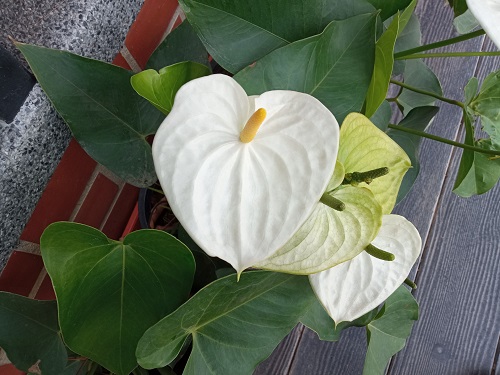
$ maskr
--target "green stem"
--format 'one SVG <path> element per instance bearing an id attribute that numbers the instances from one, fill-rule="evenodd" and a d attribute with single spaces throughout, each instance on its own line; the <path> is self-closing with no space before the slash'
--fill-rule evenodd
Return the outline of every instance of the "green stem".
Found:
<path id="1" fill-rule="evenodd" d="M 461 57 L 484 56 L 500 56 L 500 51 L 493 51 L 491 52 L 454 52 L 432 53 L 419 53 L 396 58 L 396 60 L 406 60 L 410 59 L 429 58 L 433 58 L 456 57 Z"/>
<path id="2" fill-rule="evenodd" d="M 417 289 L 417 285 L 411 280 L 408 278 L 407 277 L 404 281 L 405 284 L 409 286 L 409 287 L 413 289 Z"/>
<path id="3" fill-rule="evenodd" d="M 386 261 L 393 261 L 395 260 L 395 256 L 391 253 L 380 249 L 371 244 L 369 244 L 365 249 L 366 252 L 370 255 L 378 259 Z"/>
<path id="4" fill-rule="evenodd" d="M 457 142 L 444 138 L 427 133 L 409 128 L 404 127 L 397 125 L 389 124 L 389 128 L 420 136 L 426 138 L 457 147 L 478 152 L 485 154 L 498 156 L 500 155 L 500 151 L 494 150 L 489 150 L 482 148 L 469 145 Z"/>
<path id="5" fill-rule="evenodd" d="M 461 35 L 457 37 L 452 38 L 429 44 L 407 50 L 393 54 L 396 59 L 402 58 L 400 57 L 411 55 L 416 53 L 430 50 L 442 47 L 464 41 L 480 36 L 485 34 L 485 31 L 481 29 L 470 33 Z"/>
<path id="6" fill-rule="evenodd" d="M 412 86 L 406 84 L 402 82 L 391 79 L 390 82 L 394 84 L 414 92 L 424 95 L 426 95 L 447 103 L 459 106 L 459 107 L 464 108 L 465 106 L 463 103 L 455 100 L 449 99 L 429 91 L 422 90 Z"/>
<path id="7" fill-rule="evenodd" d="M 326 193 L 324 193 L 320 199 L 320 202 L 324 204 L 337 211 L 341 211 L 345 210 L 345 204 L 341 201 L 339 199 L 335 198 L 330 195 Z"/>

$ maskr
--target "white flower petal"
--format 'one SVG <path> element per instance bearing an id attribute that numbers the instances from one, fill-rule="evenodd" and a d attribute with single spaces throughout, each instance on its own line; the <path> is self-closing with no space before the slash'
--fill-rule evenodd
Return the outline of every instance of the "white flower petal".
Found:
<path id="1" fill-rule="evenodd" d="M 311 213 L 325 189 L 332 174 L 338 150 L 339 128 L 335 118 L 317 99 L 305 94 L 288 91 L 273 91 L 249 98 L 235 81 L 227 76 L 214 75 L 191 81 L 179 90 L 172 110 L 156 134 L 153 146 L 153 157 L 160 182 L 174 213 L 194 241 L 210 255 L 225 259 L 239 272 L 270 256 L 290 238 Z M 259 108 L 265 108 L 267 116 L 253 141 L 246 143 L 239 142 L 239 135 L 249 117 Z"/>
<path id="2" fill-rule="evenodd" d="M 500 0 L 467 0 L 467 4 L 469 9 L 473 15 L 497 47 L 500 49 L 500 25 L 499 21 L 500 17 Z"/>
<path id="3" fill-rule="evenodd" d="M 421 238 L 413 224 L 400 215 L 385 215 L 382 222 L 382 226 L 378 235 L 372 242 L 373 245 L 383 250 L 390 252 L 395 255 L 395 261 L 389 262 L 380 260 L 363 252 L 351 260 L 323 272 L 309 276 L 311 284 L 317 296 L 329 314 L 337 324 L 343 321 L 352 321 L 368 312 L 386 300 L 403 282 L 408 275 L 421 250 Z"/>

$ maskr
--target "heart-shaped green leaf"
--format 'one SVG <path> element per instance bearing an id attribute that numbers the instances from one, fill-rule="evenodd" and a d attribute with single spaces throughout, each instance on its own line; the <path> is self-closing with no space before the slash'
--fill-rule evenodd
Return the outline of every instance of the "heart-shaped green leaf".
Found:
<path id="1" fill-rule="evenodd" d="M 20 370 L 28 372 L 30 368 L 37 368 L 45 375 L 58 375 L 64 372 L 68 359 L 65 346 L 60 336 L 57 315 L 57 305 L 55 301 L 37 301 L 21 296 L 0 291 L 0 345 L 5 351 L 10 361 Z"/>
<path id="2" fill-rule="evenodd" d="M 398 193 L 397 202 L 401 201 L 411 189 L 415 182 L 420 170 L 419 157 L 419 150 L 422 138 L 422 137 L 397 130 L 389 129 L 387 133 L 406 153 L 409 157 L 411 162 L 411 167 L 405 174 Z M 434 117 L 437 113 L 439 109 L 438 107 L 426 106 L 428 107 L 418 107 L 411 110 L 408 114 L 398 125 L 407 128 L 424 132 L 431 123 Z"/>
<path id="3" fill-rule="evenodd" d="M 60 222 L 50 225 L 41 236 L 41 248 L 43 259 L 54 286 L 58 302 L 60 327 L 65 341 L 70 349 L 97 362 L 111 371 L 121 375 L 128 375 L 137 365 L 134 354 L 137 343 L 147 328 L 175 309 L 187 299 L 193 279 L 194 261 L 190 251 L 179 241 L 165 232 L 153 230 L 144 230 L 132 232 L 121 242 L 110 240 L 102 232 L 81 224 Z"/>
<path id="4" fill-rule="evenodd" d="M 500 178 L 500 159 L 490 159 L 491 155 L 484 154 L 479 152 L 464 150 L 453 192 L 462 197 L 468 197 L 483 194 L 489 191 L 496 185 Z M 492 148 L 491 140 L 480 140 L 473 143 L 474 146 L 483 148 L 487 150 L 498 150 L 498 148 Z"/>
<path id="5" fill-rule="evenodd" d="M 149 329 L 140 340 L 137 350 L 137 357 L 140 365 L 145 368 L 152 368 L 164 366 L 176 357 L 184 342 L 192 335 L 193 349 L 183 374 L 188 375 L 215 374 L 221 375 L 250 374 L 258 363 L 266 358 L 280 341 L 296 324 L 315 298 L 305 277 L 260 271 L 244 272 L 238 282 L 234 274 L 218 280 L 201 290 L 181 307 Z"/>
<path id="6" fill-rule="evenodd" d="M 137 93 L 149 101 L 158 109 L 166 115 L 171 111 L 174 101 L 175 95 L 182 85 L 194 79 L 211 74 L 210 70 L 207 66 L 188 61 L 184 61 L 170 66 L 167 66 L 157 71 L 150 69 L 141 72 L 131 77 L 131 84 Z"/>
<path id="7" fill-rule="evenodd" d="M 417 303 L 412 295 L 404 286 L 400 286 L 387 300 L 377 317 L 367 325 L 368 344 L 368 348 L 364 366 L 363 375 L 379 375 L 383 373 L 391 357 L 398 352 L 405 346 L 406 340 L 409 336 L 414 323 L 418 318 L 419 311 Z"/>
<path id="8" fill-rule="evenodd" d="M 406 61 L 405 69 L 403 74 L 405 83 L 410 86 L 442 96 L 442 89 L 438 79 L 434 73 L 425 63 L 418 59 Z M 435 99 L 432 97 L 411 91 L 407 89 L 403 89 L 397 100 L 398 104 L 402 106 L 406 116 L 413 108 L 434 105 Z"/>
<path id="9" fill-rule="evenodd" d="M 160 70 L 164 67 L 185 61 L 189 61 L 201 64 L 209 67 L 208 54 L 204 46 L 201 42 L 191 25 L 187 21 L 183 21 L 179 26 L 169 33 L 165 39 L 155 50 L 147 62 L 146 67 L 148 69 Z"/>
<path id="10" fill-rule="evenodd" d="M 345 204 L 345 210 L 337 211 L 320 202 L 308 219 L 289 241 L 273 255 L 263 262 L 256 265 L 256 267 L 282 272 L 298 274 L 313 274 L 328 269 L 353 258 L 363 251 L 366 246 L 370 244 L 380 228 L 382 221 L 382 208 L 369 189 L 347 186 L 334 191 L 331 195 Z"/>
<path id="11" fill-rule="evenodd" d="M 364 116 L 360 114 L 354 113 L 347 117 L 341 127 L 340 136 L 340 142 L 338 160 L 343 163 L 346 173 L 359 172 L 364 172 L 385 167 L 389 168 L 389 173 L 372 181 L 369 185 L 363 183 L 363 185 L 373 192 L 375 198 L 382 207 L 384 215 L 391 212 L 395 204 L 401 182 L 406 171 L 412 166 L 409 158 L 401 147 L 375 126 Z"/>
<path id="12" fill-rule="evenodd" d="M 333 20 L 340 20 L 364 13 L 372 13 L 375 9 L 365 0 L 332 0 L 326 2 L 322 0 L 291 0 L 287 1 L 257 0 L 250 2 L 239 0 L 234 1 L 216 0 L 180 0 L 179 2 L 190 22 L 209 52 L 220 65 L 230 72 L 235 73 L 266 55 L 275 49 L 295 41 L 318 34 Z"/>
<path id="13" fill-rule="evenodd" d="M 500 102 L 500 71 L 492 73 L 486 77 L 482 85 L 479 93 L 470 103 L 468 107 L 476 115 L 481 116 L 481 123 L 485 132 L 491 137 L 491 141 L 494 147 L 500 149 L 500 118 L 499 114 Z"/>
<path id="14" fill-rule="evenodd" d="M 16 44 L 26 58 L 38 81 L 59 113 L 67 123 L 76 139 L 90 156 L 124 180 L 136 186 L 148 186 L 155 182 L 156 178 L 150 146 L 145 137 L 155 133 L 164 116 L 145 100 L 137 95 L 130 85 L 130 77 L 134 74 L 119 67 L 99 61 L 82 57 L 68 52 L 19 43 Z"/>
<path id="15" fill-rule="evenodd" d="M 374 38 L 376 14 L 365 14 L 342 21 L 332 21 L 321 35 L 295 42 L 289 45 L 274 51 L 260 60 L 253 66 L 246 68 L 234 77 L 243 87 L 249 96 L 272 90 L 290 90 L 304 92 L 314 96 L 322 102 L 334 115 L 340 123 L 348 113 L 361 110 L 370 83 L 373 70 L 375 42 Z M 292 73 L 294 79 L 289 79 Z"/>

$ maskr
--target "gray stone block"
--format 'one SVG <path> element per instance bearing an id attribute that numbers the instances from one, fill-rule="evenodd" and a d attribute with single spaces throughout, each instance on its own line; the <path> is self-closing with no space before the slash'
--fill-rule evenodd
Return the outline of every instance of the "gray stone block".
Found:
<path id="1" fill-rule="evenodd" d="M 0 270 L 4 266 L 35 206 L 69 142 L 70 136 L 69 130 L 55 112 L 47 98 L 38 85 L 35 85 L 19 112 L 11 123 L 0 122 Z M 88 57 L 110 62 L 120 49 L 127 33 L 144 0 L 5 0 L 0 8 L 0 44 L 22 60 L 19 53 L 8 39 L 7 34 L 19 41 L 67 50 Z"/>

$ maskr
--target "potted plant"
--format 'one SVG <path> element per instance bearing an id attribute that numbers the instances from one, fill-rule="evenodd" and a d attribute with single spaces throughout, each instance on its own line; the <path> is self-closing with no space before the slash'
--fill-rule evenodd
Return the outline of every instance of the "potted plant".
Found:
<path id="1" fill-rule="evenodd" d="M 412 187 L 418 173 L 418 143 L 421 137 L 431 137 L 424 130 L 440 108 L 433 105 L 436 98 L 462 107 L 467 137 L 464 144 L 438 139 L 465 149 L 454 190 L 460 196 L 483 194 L 499 181 L 498 72 L 491 73 L 480 88 L 474 78 L 467 84 L 463 103 L 443 97 L 437 78 L 415 88 L 410 77 L 434 74 L 420 59 L 415 65 L 400 63 L 436 46 L 416 46 L 414 40 L 400 38 L 406 27 L 414 27 L 416 0 L 388 2 L 360 0 L 309 1 L 306 8 L 299 0 L 288 3 L 266 1 L 256 4 L 179 0 L 188 20 L 168 36 L 169 64 L 165 64 L 161 45 L 150 60 L 148 69 L 136 75 L 114 66 L 63 52 L 17 43 L 43 88 L 82 146 L 93 158 L 130 183 L 145 188 L 160 180 L 154 189 L 167 198 L 157 204 L 169 212 L 168 232 L 148 229 L 132 232 L 121 241 L 111 240 L 95 228 L 65 221 L 48 226 L 41 239 L 42 255 L 57 296 L 57 303 L 34 301 L 6 293 L 0 294 L 0 307 L 8 306 L 0 344 L 17 367 L 38 374 L 117 373 L 251 374 L 298 322 L 314 330 L 321 339 L 336 341 L 344 328 L 366 325 L 369 335 L 365 373 L 383 373 L 389 358 L 402 348 L 418 315 L 418 306 L 407 286 L 416 287 L 407 277 L 421 250 L 421 237 L 411 222 L 391 211 Z M 470 9 L 488 33 L 496 34 L 489 15 L 499 13 L 494 6 L 470 0 Z M 475 141 L 472 123 L 478 116 L 489 138 Z M 205 49 L 228 74 L 211 74 Z M 406 117 L 397 125 L 388 123 L 397 109 Z M 439 44 L 452 43 L 479 35 L 474 32 Z M 390 83 L 401 89 L 387 99 Z M 456 0 L 450 4 L 458 10 L 467 6 Z M 18 339 L 36 333 L 36 342 Z M 155 134 L 152 148 L 148 137 Z"/>

